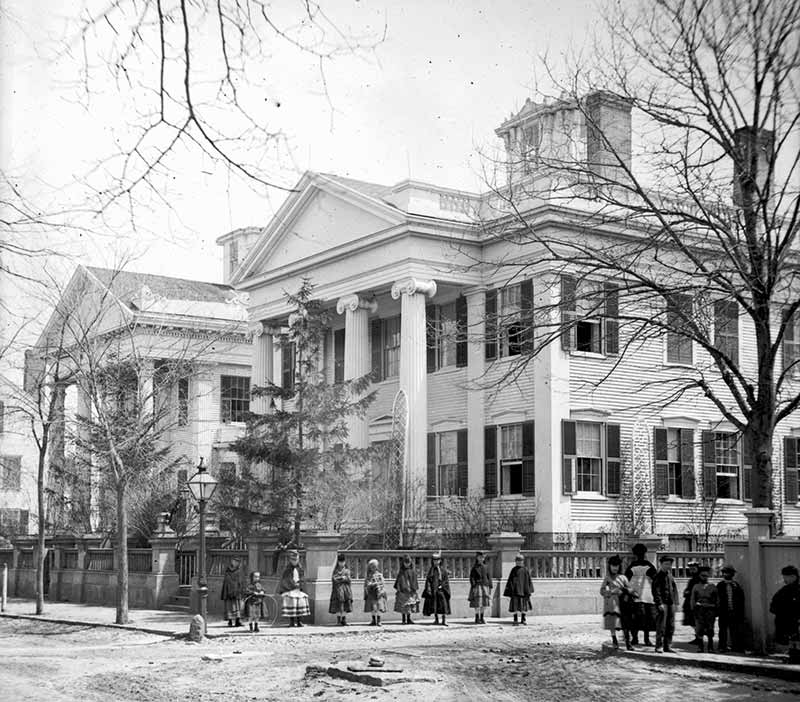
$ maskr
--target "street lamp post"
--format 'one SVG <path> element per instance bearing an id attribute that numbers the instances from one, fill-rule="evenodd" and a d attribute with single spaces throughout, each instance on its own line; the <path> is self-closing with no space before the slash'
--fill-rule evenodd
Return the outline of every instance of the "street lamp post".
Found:
<path id="1" fill-rule="evenodd" d="M 201 456 L 197 472 L 187 483 L 189 489 L 199 505 L 199 521 L 200 541 L 198 571 L 197 581 L 199 598 L 199 612 L 203 620 L 204 634 L 207 630 L 207 606 L 208 590 L 206 576 L 205 512 L 206 502 L 211 499 L 217 486 L 217 482 L 214 477 L 207 473 Z"/>

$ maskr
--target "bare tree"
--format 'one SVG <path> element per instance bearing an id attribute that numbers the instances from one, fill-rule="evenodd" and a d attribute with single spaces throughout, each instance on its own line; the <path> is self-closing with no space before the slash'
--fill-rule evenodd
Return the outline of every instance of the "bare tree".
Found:
<path id="1" fill-rule="evenodd" d="M 655 3 L 610 7 L 593 56 L 550 76 L 561 91 L 556 99 L 526 106 L 497 131 L 506 141 L 510 182 L 494 191 L 485 223 L 489 233 L 524 247 L 519 254 L 497 262 L 521 277 L 528 269 L 550 271 L 550 299 L 536 311 L 536 338 L 518 368 L 549 343 L 562 343 L 565 349 L 605 352 L 612 360 L 603 379 L 623 371 L 628 361 L 666 339 L 675 367 L 644 376 L 632 405 L 659 407 L 684 398 L 703 397 L 743 435 L 746 450 L 752 451 L 752 506 L 772 507 L 772 451 L 776 426 L 800 408 L 800 393 L 791 378 L 800 368 L 797 340 L 800 315 L 799 173 L 797 68 L 800 60 L 800 2 L 741 0 L 661 0 Z M 755 347 L 755 358 L 739 349 L 740 337 Z M 555 212 L 565 226 L 550 226 Z"/>

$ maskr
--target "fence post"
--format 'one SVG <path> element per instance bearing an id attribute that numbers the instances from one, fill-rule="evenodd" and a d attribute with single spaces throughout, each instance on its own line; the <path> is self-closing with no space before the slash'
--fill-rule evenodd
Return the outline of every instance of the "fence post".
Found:
<path id="1" fill-rule="evenodd" d="M 0 598 L 0 611 L 5 612 L 6 608 L 7 600 L 8 578 L 8 567 L 6 563 L 3 563 L 2 580 L 2 594 Z"/>
<path id="2" fill-rule="evenodd" d="M 303 535 L 303 542 L 306 552 L 306 574 L 307 590 L 310 601 L 313 623 L 318 624 L 328 623 L 328 619 L 332 619 L 332 615 L 328 614 L 328 605 L 331 592 L 331 578 L 341 540 L 340 534 L 332 532 L 318 532 Z"/>
<path id="3" fill-rule="evenodd" d="M 770 538 L 770 526 L 773 516 L 772 510 L 764 508 L 752 508 L 745 511 L 748 527 L 748 566 L 750 574 L 749 591 L 751 618 L 752 641 L 754 650 L 760 654 L 766 653 L 767 644 L 767 616 L 765 575 L 762 560 L 763 554 L 762 541 Z"/>
<path id="4" fill-rule="evenodd" d="M 500 532 L 490 534 L 487 540 L 493 552 L 493 578 L 495 582 L 494 593 L 492 604 L 492 616 L 497 617 L 501 615 L 501 596 L 507 578 L 515 563 L 515 558 L 524 542 L 524 537 L 517 532 Z"/>
<path id="5" fill-rule="evenodd" d="M 156 531 L 152 536 L 149 542 L 152 550 L 151 561 L 151 572 L 148 579 L 153 600 L 151 606 L 157 609 L 169 601 L 172 595 L 177 593 L 179 581 L 175 563 L 175 550 L 178 540 L 176 534 L 167 523 L 169 513 L 162 513 L 159 517 L 159 521 Z"/>

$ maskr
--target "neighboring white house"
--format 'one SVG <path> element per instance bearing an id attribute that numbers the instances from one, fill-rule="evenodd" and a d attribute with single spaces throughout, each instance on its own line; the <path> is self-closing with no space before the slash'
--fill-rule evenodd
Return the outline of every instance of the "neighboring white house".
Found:
<path id="1" fill-rule="evenodd" d="M 27 390 L 34 390 L 31 379 L 42 353 L 56 353 L 65 314 L 80 322 L 69 322 L 66 345 L 78 329 L 92 339 L 124 335 L 126 348 L 158 378 L 159 365 L 172 361 L 186 361 L 192 371 L 150 394 L 152 400 L 166 406 L 167 425 L 160 439 L 171 447 L 171 455 L 180 461 L 173 480 L 177 498 L 179 485 L 192 475 L 201 457 L 214 473 L 236 463 L 227 445 L 241 433 L 250 403 L 250 340 L 246 333 L 246 314 L 241 295 L 227 285 L 100 268 L 79 266 L 66 286 L 36 345 L 27 353 Z M 64 415 L 66 432 L 55 431 L 47 462 L 86 464 L 87 460 L 75 461 L 78 447 L 69 439 L 75 415 L 92 416 L 91 402 L 78 368 L 77 374 L 58 387 L 59 405 Z M 97 507 L 99 478 L 95 465 L 84 477 L 91 490 L 91 528 L 96 529 L 102 522 Z M 35 491 L 25 490 L 19 499 L 32 514 L 36 511 Z M 31 472 L 35 481 L 35 465 L 24 464 L 22 473 L 30 479 Z M 7 451 L 4 433 L 1 448 Z"/>
<path id="2" fill-rule="evenodd" d="M 748 493 L 749 461 L 733 429 L 704 396 L 687 394 L 658 410 L 656 387 L 651 397 L 630 397 L 644 376 L 665 377 L 696 361 L 697 351 L 667 334 L 621 356 L 626 334 L 614 325 L 618 291 L 610 290 L 605 314 L 585 320 L 579 303 L 565 310 L 563 302 L 582 286 L 603 286 L 605 282 L 536 262 L 535 250 L 493 233 L 492 223 L 505 215 L 497 197 L 463 192 L 409 180 L 390 187 L 329 174 L 307 172 L 267 226 L 234 231 L 220 238 L 232 286 L 249 295 L 248 310 L 253 339 L 253 384 L 292 382 L 291 354 L 282 354 L 274 342 L 289 314 L 284 292 L 296 290 L 306 276 L 316 285 L 314 295 L 336 313 L 323 359 L 330 381 L 373 373 L 377 397 L 365 419 L 352 425 L 351 443 L 360 447 L 389 437 L 394 399 L 402 388 L 408 401 L 406 481 L 416 492 L 405 505 L 408 519 L 437 524 L 446 501 L 473 494 L 528 515 L 541 544 L 568 539 L 590 548 L 603 546 L 627 512 L 638 508 L 658 533 L 672 536 L 674 547 L 687 546 L 713 506 L 713 530 L 730 533 L 744 528 Z M 512 158 L 520 143 L 536 143 L 537 149 L 587 149 L 586 139 L 560 139 L 559 126 L 585 135 L 579 112 L 567 103 L 539 107 L 530 103 L 496 130 L 507 144 L 511 180 L 529 175 Z M 797 480 L 800 416 L 782 425 L 774 453 L 776 501 L 785 533 L 800 535 Z M 577 322 L 572 335 L 555 341 L 523 367 L 517 364 L 531 342 L 534 311 L 559 307 Z M 570 234 L 575 217 L 587 214 L 541 198 L 525 202 L 529 224 Z M 630 149 L 630 109 L 608 102 L 601 107 L 622 149 Z M 726 343 L 735 345 L 745 361 L 753 351 L 753 330 L 734 320 Z M 596 225 L 593 235 L 614 237 L 619 232 Z M 525 267 L 497 266 L 497 261 L 526 261 Z M 797 354 L 797 346 L 787 339 L 785 352 Z M 719 305 L 719 314 L 730 316 L 731 309 Z"/>

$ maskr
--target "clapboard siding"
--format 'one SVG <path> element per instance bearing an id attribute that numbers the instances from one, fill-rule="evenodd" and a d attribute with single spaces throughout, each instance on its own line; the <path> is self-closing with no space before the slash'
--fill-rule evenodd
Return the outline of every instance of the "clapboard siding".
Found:
<path id="1" fill-rule="evenodd" d="M 487 422 L 494 416 L 501 416 L 505 413 L 522 413 L 528 418 L 533 418 L 535 407 L 535 393 L 533 363 L 528 363 L 526 367 L 517 371 L 514 367 L 515 359 L 509 359 L 493 363 L 487 367 L 485 378 L 480 381 L 486 386 L 485 397 L 486 406 L 485 411 Z M 503 384 L 502 379 L 508 374 L 513 374 L 513 379 Z"/>
<path id="2" fill-rule="evenodd" d="M 452 367 L 427 375 L 428 407 L 428 424 L 432 425 L 439 421 L 451 420 L 460 424 L 466 424 L 467 391 L 466 386 L 466 369 Z"/>

